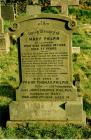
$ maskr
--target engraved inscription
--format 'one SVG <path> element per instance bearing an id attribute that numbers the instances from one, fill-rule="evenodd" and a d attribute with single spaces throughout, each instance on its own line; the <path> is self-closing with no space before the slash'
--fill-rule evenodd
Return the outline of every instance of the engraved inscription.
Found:
<path id="1" fill-rule="evenodd" d="M 41 19 L 43 20 L 37 20 L 36 22 L 36 26 L 24 32 L 22 36 L 20 37 L 20 41 L 21 47 L 20 45 L 21 57 L 21 66 L 22 80 L 18 91 L 19 97 L 20 99 L 20 97 L 25 100 L 70 100 L 70 98 L 73 93 L 73 87 L 71 83 L 71 64 L 70 60 L 71 60 L 70 56 L 71 52 L 71 37 L 69 31 L 66 31 L 65 27 L 65 23 L 61 22 L 61 25 L 59 30 L 58 26 L 60 22 L 56 22 L 49 20 Z M 34 25 L 32 21 L 31 26 Z M 65 28 L 61 28 L 61 26 L 63 27 Z"/>

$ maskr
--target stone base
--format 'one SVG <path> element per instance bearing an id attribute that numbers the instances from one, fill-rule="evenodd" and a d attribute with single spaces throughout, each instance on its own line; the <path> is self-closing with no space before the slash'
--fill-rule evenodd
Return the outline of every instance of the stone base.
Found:
<path id="1" fill-rule="evenodd" d="M 34 125 L 32 124 L 37 124 L 41 125 L 41 124 L 46 126 L 47 125 L 64 125 L 69 124 L 82 125 L 86 125 L 86 121 L 84 120 L 87 119 L 83 116 L 83 121 L 75 121 L 77 122 L 73 121 L 7 121 L 7 122 L 6 126 L 9 127 L 13 128 L 11 127 L 15 128 L 13 127 L 20 127 L 25 126 L 23 127 Z M 85 115 L 85 111 L 84 114 L 83 115 Z"/>
<path id="2" fill-rule="evenodd" d="M 84 111 L 83 110 L 83 102 L 81 97 L 77 98 L 77 101 L 60 102 L 58 101 L 50 102 L 52 101 L 40 101 L 42 102 L 36 101 L 16 101 L 11 103 L 10 106 L 10 121 L 7 122 L 7 125 L 10 126 L 17 124 L 23 124 L 35 122 L 50 123 L 55 123 L 55 124 L 59 123 L 64 124 L 69 123 L 78 124 L 82 124 L 80 125 L 86 124 L 86 115 Z"/>

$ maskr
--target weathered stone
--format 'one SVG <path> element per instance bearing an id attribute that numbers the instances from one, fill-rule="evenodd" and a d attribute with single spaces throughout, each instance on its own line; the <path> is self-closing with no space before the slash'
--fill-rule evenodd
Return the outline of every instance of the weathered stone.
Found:
<path id="1" fill-rule="evenodd" d="M 4 33 L 4 25 L 2 17 L 0 17 L 0 33 Z"/>
<path id="2" fill-rule="evenodd" d="M 6 5 L 2 5 L 1 8 L 1 14 L 3 19 L 6 20 L 12 20 L 12 22 L 15 18 L 14 10 L 14 6 L 10 4 Z"/>
<path id="3" fill-rule="evenodd" d="M 10 106 L 10 120 L 24 121 L 31 120 L 36 120 L 34 121 L 42 120 L 46 120 L 44 121 L 51 120 L 49 121 L 56 120 L 64 120 L 62 121 L 66 120 L 65 110 L 61 108 L 61 105 L 65 103 L 63 102 L 57 102 L 59 101 L 55 102 L 43 101 L 42 102 L 36 101 L 22 101 L 24 102 L 20 101 L 16 101 L 18 102 L 12 102 L 12 104 Z M 23 110 L 21 109 L 22 107 L 23 109 Z M 18 109 L 17 107 L 18 105 Z"/>
<path id="4" fill-rule="evenodd" d="M 4 25 L 3 20 L 1 14 L 1 0 L 0 3 L 0 33 L 4 33 Z"/>
<path id="5" fill-rule="evenodd" d="M 41 7 L 38 5 L 27 5 L 26 9 L 26 13 L 29 15 L 34 15 L 41 14 Z"/>
<path id="6" fill-rule="evenodd" d="M 0 3 L 0 55 L 6 53 L 10 52 L 9 51 L 10 43 L 9 34 L 8 33 L 4 33 L 4 26 L 3 19 L 1 13 L 1 0 Z"/>
<path id="7" fill-rule="evenodd" d="M 4 33 L 0 34 L 0 55 L 8 53 L 10 50 L 10 41 L 9 34 L 7 33 Z"/>
<path id="8" fill-rule="evenodd" d="M 80 47 L 72 47 L 72 53 L 75 54 L 80 54 Z"/>
<path id="9" fill-rule="evenodd" d="M 64 28 L 63 27 L 67 26 L 67 22 L 70 22 L 68 18 L 61 17 L 64 18 L 62 19 L 57 17 L 56 15 L 52 16 L 53 15 L 48 16 L 44 14 L 44 15 L 38 17 L 38 16 L 32 19 L 32 17 L 24 22 L 22 21 L 21 20 L 20 26 L 18 22 L 16 26 L 18 29 L 17 31 L 16 29 L 16 33 L 22 34 L 23 31 L 23 35 L 20 37 L 21 49 L 21 66 L 20 73 L 22 73 L 21 77 L 22 81 L 16 95 L 17 100 L 59 100 L 63 101 L 68 100 L 76 100 L 77 95 L 76 90 L 73 86 L 72 83 L 72 74 L 71 70 L 72 70 L 71 49 L 71 38 L 72 30 L 67 29 L 70 27 Z M 15 29 L 15 23 L 13 26 Z M 18 26 L 21 28 L 19 30 Z M 46 17 L 47 19 L 44 18 Z"/>
<path id="10" fill-rule="evenodd" d="M 80 121 L 66 121 L 68 120 L 65 121 L 61 120 L 63 121 L 59 120 L 61 121 L 56 121 L 52 120 L 54 121 L 47 120 L 49 121 L 41 120 L 43 121 L 37 120 L 39 121 L 7 121 L 7 125 L 6 126 L 10 128 L 14 127 L 17 128 L 30 126 L 30 127 L 34 124 L 38 126 L 39 125 L 43 125 L 44 127 L 44 128 L 50 125 L 56 125 L 54 126 L 58 125 L 62 125 L 60 126 L 65 125 L 68 124 L 66 125 L 70 124 L 83 125 L 85 126 L 86 124 L 84 122 Z M 85 116 L 83 119 L 87 120 L 86 119 L 86 115 L 83 116 Z"/>
<path id="11" fill-rule="evenodd" d="M 10 52 L 10 37 L 8 33 L 4 33 L 6 45 L 6 53 Z"/>
<path id="12" fill-rule="evenodd" d="M 11 28 L 13 32 L 17 37 L 20 44 L 18 44 L 19 50 L 19 57 L 20 83 L 19 87 L 16 91 L 16 101 L 11 103 L 9 108 L 10 112 L 10 120 L 7 125 L 14 125 L 16 124 L 21 125 L 22 123 L 27 124 L 32 122 L 55 123 L 63 123 L 86 124 L 86 114 L 84 116 L 82 99 L 77 95 L 77 90 L 74 88 L 72 78 L 72 34 L 76 27 L 76 22 L 65 16 L 62 16 L 50 14 L 34 14 L 36 15 L 26 17 L 22 19 L 18 20 L 13 23 Z"/>
<path id="13" fill-rule="evenodd" d="M 62 4 L 66 3 L 68 6 L 73 5 L 71 6 L 75 6 L 79 5 L 79 0 L 58 0 L 54 1 L 56 0 L 51 0 L 51 6 L 62 6 Z"/>
<path id="14" fill-rule="evenodd" d="M 37 123 L 41 122 L 46 124 L 51 123 L 57 124 L 61 123 L 62 124 L 69 123 L 85 125 L 86 123 L 86 115 L 84 111 L 83 113 L 83 105 L 82 98 L 80 97 L 76 99 L 78 100 L 76 101 L 70 101 L 64 102 L 52 101 L 54 102 L 44 101 L 41 102 L 37 101 L 23 101 L 12 102 L 10 106 L 10 120 L 7 125 L 10 126 L 15 125 L 16 127 L 16 123 L 18 125 L 23 125 L 31 123 Z M 17 107 L 18 105 L 18 109 Z"/>
<path id="15" fill-rule="evenodd" d="M 72 120 L 77 121 L 79 121 L 77 120 L 82 121 L 80 122 L 86 124 L 86 115 L 83 111 L 83 102 L 82 97 L 77 98 L 77 101 L 75 102 L 73 101 L 69 102 L 69 100 L 65 106 L 66 114 L 66 116 L 68 121 L 74 121 Z M 84 118 L 85 118 L 85 119 L 84 120 Z"/>
<path id="16" fill-rule="evenodd" d="M 39 1 L 37 0 L 32 0 L 32 5 L 27 5 L 26 10 L 26 12 L 27 14 L 32 16 L 33 15 L 41 14 L 41 6 L 39 5 Z"/>

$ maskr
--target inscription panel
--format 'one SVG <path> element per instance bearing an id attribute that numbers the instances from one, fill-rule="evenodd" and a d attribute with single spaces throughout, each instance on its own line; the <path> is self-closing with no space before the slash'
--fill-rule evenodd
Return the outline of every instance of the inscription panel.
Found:
<path id="1" fill-rule="evenodd" d="M 23 39 L 28 40 L 23 44 L 22 45 L 22 61 L 21 59 L 23 68 L 24 71 L 23 74 L 24 81 L 25 79 L 27 80 L 33 78 L 33 80 L 37 77 L 39 76 L 41 81 L 44 79 L 48 78 L 51 79 L 51 77 L 53 82 L 53 78 L 56 80 L 55 78 L 57 78 L 61 80 L 67 80 L 68 78 L 68 46 L 69 40 L 67 39 L 65 42 L 65 38 L 68 38 L 67 35 L 65 35 L 62 31 L 46 30 L 38 30 L 38 34 L 35 34 L 35 32 L 32 36 L 32 31 L 24 34 L 23 38 L 22 36 L 21 44 Z M 45 34 L 42 32 L 46 32 Z M 51 33 L 55 32 L 54 33 L 54 34 Z M 50 35 L 49 33 L 50 31 Z M 60 76 L 61 74 L 61 78 Z"/>
<path id="2" fill-rule="evenodd" d="M 21 49 L 20 47 L 21 53 L 21 57 L 22 83 L 18 92 L 20 92 L 23 99 L 28 99 L 35 100 L 33 99 L 46 100 L 61 100 L 68 99 L 70 98 L 70 94 L 73 92 L 73 88 L 71 84 L 70 77 L 70 58 L 69 53 L 71 53 L 70 50 L 71 39 L 69 35 L 65 30 L 60 30 L 56 28 L 53 28 L 50 26 L 56 22 L 52 23 L 50 21 L 43 20 L 38 20 L 38 28 L 31 29 L 23 33 L 23 35 L 20 39 Z M 42 25 L 42 22 L 44 25 L 44 22 L 46 26 Z"/>

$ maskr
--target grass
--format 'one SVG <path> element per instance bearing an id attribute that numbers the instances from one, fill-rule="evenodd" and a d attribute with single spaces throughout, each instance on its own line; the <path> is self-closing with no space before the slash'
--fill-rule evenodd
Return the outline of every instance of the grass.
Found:
<path id="1" fill-rule="evenodd" d="M 91 64 L 90 60 L 91 56 L 91 45 L 90 36 L 88 36 L 84 33 L 86 32 L 82 33 L 84 34 L 80 33 L 78 35 L 74 35 L 73 38 L 73 45 L 76 46 L 80 46 L 81 50 L 81 51 L 80 55 L 76 56 L 78 55 L 74 55 L 73 58 L 74 61 L 73 62 L 74 74 L 78 73 L 80 74 L 81 82 L 81 88 L 83 93 L 89 92 L 90 94 L 91 88 Z"/>
<path id="2" fill-rule="evenodd" d="M 91 129 L 85 126 L 84 127 L 76 125 L 71 124 L 69 125 L 59 126 L 61 125 L 46 125 L 46 126 L 38 124 L 30 124 L 28 127 L 28 125 L 24 127 L 23 126 L 16 128 L 6 128 L 8 129 L 2 128 L 0 126 L 0 138 L 7 138 L 12 139 L 16 138 L 20 139 L 18 138 L 27 139 L 75 139 L 73 138 L 77 139 L 81 139 L 86 138 L 84 139 L 91 138 Z"/>
<path id="3" fill-rule="evenodd" d="M 83 23 L 91 23 L 91 10 L 81 9 L 80 7 L 74 8 L 71 6 L 69 8 L 69 15 L 72 15 L 77 17 L 78 21 L 82 22 Z"/>
<path id="4" fill-rule="evenodd" d="M 5 20 L 4 23 L 4 31 L 7 32 L 9 31 L 10 23 L 10 21 Z"/>
<path id="5" fill-rule="evenodd" d="M 16 44 L 15 47 L 13 44 L 11 47 L 10 53 L 7 54 L 0 57 L 0 68 L 1 74 L 0 83 L 9 83 L 7 84 L 14 86 L 12 87 L 16 87 L 18 84 L 19 79 L 18 78 L 18 56 Z"/>

